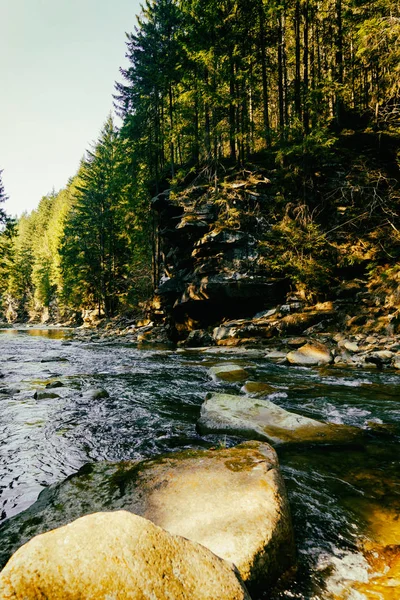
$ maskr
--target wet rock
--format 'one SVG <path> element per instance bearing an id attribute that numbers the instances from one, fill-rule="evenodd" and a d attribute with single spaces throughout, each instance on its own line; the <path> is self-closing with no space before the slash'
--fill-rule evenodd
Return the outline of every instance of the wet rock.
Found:
<path id="1" fill-rule="evenodd" d="M 321 311 L 317 310 L 315 311 L 306 311 L 287 315 L 281 319 L 277 325 L 278 328 L 281 333 L 287 335 L 293 334 L 291 335 L 301 334 L 306 331 L 308 331 L 311 327 L 318 326 L 322 321 L 336 316 L 335 311 Z"/>
<path id="2" fill-rule="evenodd" d="M 11 396 L 20 392 L 20 389 L 12 388 L 0 388 L 0 394 L 5 395 L 9 395 Z"/>
<path id="3" fill-rule="evenodd" d="M 373 353 L 373 356 L 380 360 L 385 364 L 389 364 L 391 361 L 394 355 L 394 353 L 388 350 L 380 350 L 382 351 L 377 351 Z"/>
<path id="4" fill-rule="evenodd" d="M 302 346 L 307 343 L 307 339 L 303 337 L 295 337 L 297 338 L 288 339 L 286 343 L 287 343 L 288 346 L 295 348 Z"/>
<path id="5" fill-rule="evenodd" d="M 185 341 L 182 345 L 188 347 L 194 348 L 211 346 L 215 345 L 215 340 L 207 331 L 203 330 L 192 330 Z"/>
<path id="6" fill-rule="evenodd" d="M 47 357 L 49 358 L 44 358 L 40 360 L 41 363 L 56 362 L 69 362 L 67 358 L 65 357 Z"/>
<path id="7" fill-rule="evenodd" d="M 260 396 L 264 396 L 269 395 L 277 391 L 277 388 L 263 382 L 247 381 L 243 387 L 243 391 L 247 394 L 255 395 Z"/>
<path id="8" fill-rule="evenodd" d="M 224 363 L 226 364 L 217 365 L 210 368 L 210 373 L 215 380 L 219 380 L 228 382 L 232 382 L 243 381 L 247 379 L 249 375 L 247 371 L 238 365 L 231 363 Z"/>
<path id="9" fill-rule="evenodd" d="M 61 397 L 56 393 L 37 390 L 34 394 L 34 399 L 38 400 L 49 399 L 53 399 Z"/>
<path id="10" fill-rule="evenodd" d="M 353 427 L 322 422 L 290 412 L 265 399 L 256 399 L 225 394 L 213 394 L 202 405 L 198 427 L 201 433 L 222 433 L 267 441 L 276 445 L 291 443 L 322 443 L 326 444 L 339 443 L 348 443 L 362 435 L 360 430 Z"/>
<path id="11" fill-rule="evenodd" d="M 55 382 L 51 382 L 45 385 L 46 389 L 54 389 L 59 388 L 64 386 L 64 384 L 60 381 L 53 381 Z"/>
<path id="12" fill-rule="evenodd" d="M 395 357 L 393 361 L 392 366 L 396 369 L 400 369 L 400 357 Z"/>
<path id="13" fill-rule="evenodd" d="M 314 341 L 306 344 L 298 349 L 299 350 L 289 352 L 286 358 L 291 364 L 308 366 L 328 364 L 331 363 L 333 359 L 329 348 L 322 343 Z"/>
<path id="14" fill-rule="evenodd" d="M 109 397 L 109 393 L 104 389 L 103 388 L 99 388 L 90 392 L 90 398 L 94 400 L 99 399 L 107 398 Z"/>
<path id="15" fill-rule="evenodd" d="M 160 326 L 148 326 L 138 330 L 137 339 L 138 343 L 145 345 L 145 344 L 158 345 L 164 345 L 169 346 L 173 345 L 169 337 L 166 327 Z"/>
<path id="16" fill-rule="evenodd" d="M 258 320 L 259 319 L 263 320 L 264 319 L 268 319 L 276 314 L 278 310 L 277 308 L 273 308 L 265 311 L 262 311 L 258 313 L 254 316 L 254 320 Z"/>
<path id="17" fill-rule="evenodd" d="M 354 366 L 356 363 L 351 355 L 348 351 L 344 350 L 339 355 L 335 357 L 334 362 L 336 364 L 344 364 L 352 366 Z"/>
<path id="18" fill-rule="evenodd" d="M 382 370 L 383 368 L 383 363 L 382 359 L 377 356 L 373 355 L 368 355 L 364 357 L 364 363 L 367 365 L 375 365 L 378 370 Z"/>
<path id="19" fill-rule="evenodd" d="M 36 503 L 23 513 L 5 521 L 0 532 L 0 566 L 21 545 L 35 535 L 65 524 L 85 514 L 107 510 L 126 510 L 144 517 L 170 532 L 201 544 L 222 558 L 235 564 L 250 590 L 259 588 L 263 590 L 293 563 L 294 555 L 291 523 L 285 489 L 279 470 L 276 454 L 268 444 L 257 442 L 248 442 L 232 448 L 222 448 L 211 451 L 188 451 L 141 462 L 103 463 L 88 465 L 62 483 L 46 489 L 41 493 Z"/>
<path id="20" fill-rule="evenodd" d="M 231 565 L 200 545 L 169 533 L 145 519 L 124 511 L 112 513 L 97 513 L 83 517 L 63 527 L 34 538 L 14 555 L 0 575 L 2 598 L 13 598 L 20 600 L 31 598 L 43 598 L 79 600 L 96 600 L 104 598 L 141 600 L 145 598 L 173 598 L 177 600 L 205 600 L 209 598 L 218 598 L 222 600 L 250 600 L 244 585 Z"/>
<path id="21" fill-rule="evenodd" d="M 344 340 L 339 342 L 338 344 L 339 348 L 342 348 L 348 351 L 348 352 L 357 353 L 359 350 L 358 344 L 350 341 L 346 339 Z"/>

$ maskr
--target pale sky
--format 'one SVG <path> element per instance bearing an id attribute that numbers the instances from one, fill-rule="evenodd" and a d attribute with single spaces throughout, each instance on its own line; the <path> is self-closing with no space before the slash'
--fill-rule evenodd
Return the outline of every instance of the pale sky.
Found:
<path id="1" fill-rule="evenodd" d="M 53 189 L 60 190 L 76 172 L 84 152 L 97 137 L 113 105 L 114 81 L 121 81 L 119 67 L 128 65 L 125 56 L 125 32 L 132 32 L 136 24 L 135 16 L 140 10 L 139 0 L 0 0 L 0 167 L 3 171 L 3 183 L 9 199 L 5 206 L 8 213 L 14 215 L 36 208 L 41 198 Z"/>

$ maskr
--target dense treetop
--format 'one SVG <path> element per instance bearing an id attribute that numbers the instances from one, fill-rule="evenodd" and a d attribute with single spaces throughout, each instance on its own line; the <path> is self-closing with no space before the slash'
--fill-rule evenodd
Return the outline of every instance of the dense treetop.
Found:
<path id="1" fill-rule="evenodd" d="M 3 309 L 11 318 L 37 310 L 77 310 L 97 307 L 108 315 L 135 305 L 157 285 L 157 229 L 150 211 L 150 198 L 167 187 L 178 193 L 190 177 L 199 176 L 212 185 L 218 202 L 219 184 L 228 165 L 242 168 L 251 161 L 274 173 L 276 186 L 267 211 L 275 225 L 260 245 L 283 244 L 285 235 L 302 245 L 309 236 L 305 252 L 326 255 L 324 222 L 316 216 L 331 192 L 322 189 L 318 179 L 327 167 L 334 164 L 338 139 L 361 134 L 396 136 L 400 125 L 400 3 L 395 0 L 221 0 L 147 0 L 133 32 L 127 35 L 128 68 L 121 70 L 121 80 L 116 83 L 115 107 L 123 122 L 119 131 L 109 116 L 95 145 L 84 155 L 79 171 L 63 191 L 44 197 L 36 211 L 19 219 L 13 243 L 3 230 L 3 254 L 1 290 Z M 395 207 L 397 173 L 380 171 L 364 161 L 360 160 L 341 186 L 343 197 L 353 197 L 353 207 L 376 200 L 369 213 L 391 223 L 382 232 L 381 246 L 398 231 Z M 281 222 L 290 200 L 304 220 L 294 218 L 286 234 Z M 0 180 L 0 203 L 6 195 Z M 5 214 L 0 206 L 0 220 L 5 227 Z"/>

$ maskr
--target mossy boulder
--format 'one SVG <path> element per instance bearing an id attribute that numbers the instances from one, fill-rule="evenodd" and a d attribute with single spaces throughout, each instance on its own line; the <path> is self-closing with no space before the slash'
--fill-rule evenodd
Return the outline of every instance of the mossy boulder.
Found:
<path id="1" fill-rule="evenodd" d="M 4 563 L 15 550 L 34 536 L 65 524 L 83 515 L 100 511 L 126 510 L 146 518 L 170 532 L 201 544 L 218 556 L 235 564 L 249 589 L 263 590 L 292 565 L 294 558 L 293 534 L 284 484 L 280 474 L 276 453 L 267 443 L 249 442 L 236 447 L 175 453 L 151 460 L 113 464 L 103 463 L 88 465 L 62 483 L 44 490 L 35 504 L 23 513 L 6 521 L 0 529 L 0 565 Z"/>

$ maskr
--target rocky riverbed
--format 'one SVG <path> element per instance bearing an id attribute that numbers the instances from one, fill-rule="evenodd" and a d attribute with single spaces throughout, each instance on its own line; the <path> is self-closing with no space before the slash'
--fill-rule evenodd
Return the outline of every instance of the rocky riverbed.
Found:
<path id="1" fill-rule="evenodd" d="M 121 464 L 128 470 L 166 453 L 175 464 L 166 470 L 177 474 L 178 452 L 189 452 L 188 460 L 200 464 L 205 457 L 232 451 L 250 435 L 246 429 L 203 432 L 199 421 L 209 400 L 228 397 L 230 410 L 250 412 L 255 420 L 276 414 L 281 436 L 283 424 L 290 431 L 299 424 L 326 423 L 336 431 L 357 432 L 357 436 L 345 435 L 342 439 L 298 440 L 294 444 L 270 439 L 277 449 L 283 478 L 287 488 L 299 560 L 296 577 L 274 591 L 266 584 L 251 596 L 292 599 L 369 597 L 378 588 L 386 599 L 392 598 L 398 575 L 398 561 L 395 548 L 398 541 L 397 516 L 400 508 L 398 443 L 400 417 L 398 406 L 400 387 L 392 356 L 383 362 L 355 361 L 351 366 L 335 360 L 343 350 L 361 356 L 367 344 L 375 345 L 366 352 L 388 351 L 396 356 L 395 337 L 385 341 L 377 335 L 373 341 L 342 336 L 310 334 L 301 340 L 292 337 L 260 347 L 213 346 L 199 349 L 156 347 L 147 342 L 140 348 L 123 333 L 114 330 L 87 331 L 71 336 L 71 332 L 59 330 L 8 330 L 0 334 L 2 383 L 1 398 L 2 406 L 1 439 L 5 457 L 0 477 L 3 524 L 0 528 L 1 548 L 11 543 L 13 549 L 34 534 L 96 510 L 127 509 L 136 488 L 143 498 L 143 486 L 137 485 L 137 478 L 121 477 Z M 324 344 L 329 359 L 305 366 L 289 362 L 288 355 L 314 343 L 319 357 Z M 138 513 L 156 522 L 154 497 L 148 495 L 150 508 Z M 244 475 L 238 459 L 230 459 L 233 477 Z M 184 483 L 185 494 L 173 492 L 176 499 L 185 498 L 193 483 Z M 240 516 L 243 532 L 249 533 L 252 527 Z M 299 353 L 309 356 L 310 347 Z M 180 532 L 189 539 L 188 529 Z M 202 528 L 209 535 L 212 527 Z M 157 522 L 168 529 L 166 521 Z"/>

